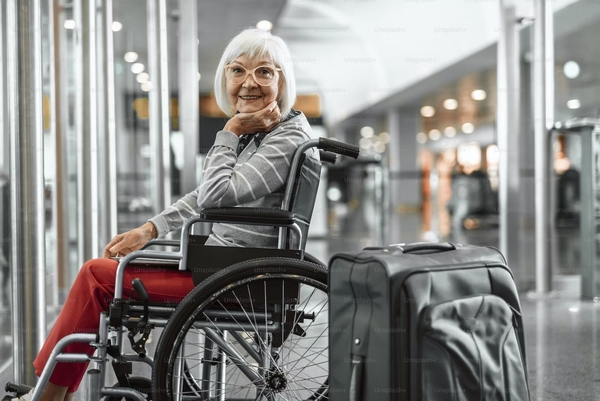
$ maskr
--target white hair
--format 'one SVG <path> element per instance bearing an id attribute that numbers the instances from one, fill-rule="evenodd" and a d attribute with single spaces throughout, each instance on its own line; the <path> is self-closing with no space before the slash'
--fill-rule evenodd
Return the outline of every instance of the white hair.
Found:
<path id="1" fill-rule="evenodd" d="M 244 30 L 232 39 L 224 51 L 216 71 L 214 86 L 215 97 L 218 105 L 225 114 L 231 117 L 236 113 L 235 106 L 230 103 L 226 88 L 226 79 L 224 71 L 226 65 L 242 55 L 252 58 L 266 57 L 272 61 L 275 66 L 281 69 L 280 74 L 279 91 L 277 99 L 282 118 L 287 116 L 296 100 L 296 88 L 294 72 L 290 54 L 287 45 L 280 37 L 276 36 L 265 30 L 250 28 Z"/>

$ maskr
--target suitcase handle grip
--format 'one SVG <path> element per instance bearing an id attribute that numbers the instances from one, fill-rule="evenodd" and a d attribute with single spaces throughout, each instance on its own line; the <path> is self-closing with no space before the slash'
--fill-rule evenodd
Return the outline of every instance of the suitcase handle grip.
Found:
<path id="1" fill-rule="evenodd" d="M 456 250 L 456 246 L 453 244 L 448 242 L 442 243 L 420 242 L 409 244 L 400 244 L 396 245 L 398 249 L 403 253 L 409 253 L 419 251 L 440 251 L 440 252 Z"/>

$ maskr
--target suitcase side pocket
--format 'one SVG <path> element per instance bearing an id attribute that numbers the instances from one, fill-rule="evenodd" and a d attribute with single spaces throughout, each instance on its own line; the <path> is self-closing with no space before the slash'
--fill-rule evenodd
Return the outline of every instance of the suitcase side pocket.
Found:
<path id="1" fill-rule="evenodd" d="M 526 380 L 524 363 L 513 323 L 514 319 L 512 310 L 504 300 L 494 295 L 478 295 L 430 305 L 422 312 L 420 322 L 420 359 L 413 362 L 419 364 L 421 395 L 422 401 L 443 400 L 468 400 L 517 401 L 529 399 Z"/>

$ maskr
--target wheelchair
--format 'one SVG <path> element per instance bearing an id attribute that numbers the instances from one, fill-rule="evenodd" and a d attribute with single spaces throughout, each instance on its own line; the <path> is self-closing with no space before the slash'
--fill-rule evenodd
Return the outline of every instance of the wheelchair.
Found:
<path id="1" fill-rule="evenodd" d="M 76 333 L 65 337 L 55 346 L 34 390 L 32 400 L 39 400 L 56 364 L 60 362 L 91 362 L 87 375 L 86 401 L 115 400 L 323 400 L 328 399 L 328 282 L 326 265 L 304 251 L 323 162 L 335 163 L 336 154 L 358 158 L 359 147 L 324 138 L 308 140 L 298 147 L 292 159 L 280 209 L 261 209 L 238 207 L 204 209 L 201 214 L 188 220 L 181 231 L 181 240 L 151 240 L 143 249 L 130 253 L 121 259 L 117 268 L 114 297 L 108 311 L 101 313 L 99 333 Z M 150 303 L 142 281 L 136 278 L 132 284 L 135 296 L 124 297 L 123 286 L 125 267 L 136 262 L 149 266 L 157 262 L 176 265 L 178 270 L 190 270 L 197 285 L 182 301 L 170 303 Z M 197 222 L 279 226 L 279 243 L 276 249 L 203 246 L 207 237 L 191 235 L 192 227 Z M 88 343 L 96 349 L 94 356 L 62 352 L 71 343 Z M 147 355 L 146 344 L 152 329 L 163 328 L 154 357 Z M 133 362 L 143 362 L 152 368 L 152 378 L 132 377 Z M 118 381 L 114 387 L 106 386 L 106 364 L 110 360 Z M 7 390 L 22 395 L 32 388 L 8 383 Z M 149 250 L 151 246 L 174 247 L 177 251 Z M 134 353 L 124 351 L 125 332 Z M 319 149 L 320 159 L 307 156 L 306 152 Z"/>

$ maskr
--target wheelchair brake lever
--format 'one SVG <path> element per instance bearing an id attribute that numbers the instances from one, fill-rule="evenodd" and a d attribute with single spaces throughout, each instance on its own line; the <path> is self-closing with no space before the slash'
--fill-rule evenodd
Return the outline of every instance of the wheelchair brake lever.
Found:
<path id="1" fill-rule="evenodd" d="M 128 337 L 130 341 L 132 349 L 143 358 L 146 354 L 145 344 L 147 341 L 151 331 L 154 327 L 154 325 L 149 323 L 148 294 L 141 279 L 135 278 L 132 282 L 133 291 L 135 291 L 140 299 L 143 303 L 143 314 L 138 322 L 137 327 L 133 328 L 129 331 Z M 141 337 L 136 341 L 134 336 L 140 332 Z"/>

